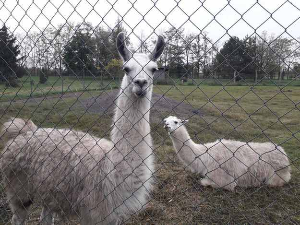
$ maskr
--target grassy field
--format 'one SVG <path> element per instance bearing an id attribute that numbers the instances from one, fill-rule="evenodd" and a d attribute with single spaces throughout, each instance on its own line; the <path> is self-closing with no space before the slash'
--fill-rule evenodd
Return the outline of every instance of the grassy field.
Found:
<path id="1" fill-rule="evenodd" d="M 202 85 L 198 86 L 186 85 L 181 86 L 159 85 L 154 88 L 154 92 L 175 100 L 192 105 L 199 113 L 189 117 L 190 122 L 186 126 L 195 142 L 205 143 L 220 138 L 234 139 L 244 141 L 271 141 L 284 147 L 292 163 L 292 179 L 290 183 L 281 188 L 270 188 L 263 186 L 259 188 L 238 188 L 233 194 L 227 191 L 200 187 L 200 177 L 187 171 L 178 161 L 169 138 L 161 123 L 151 123 L 152 135 L 154 140 L 157 169 L 155 173 L 156 182 L 150 203 L 146 210 L 130 220 L 127 224 L 300 224 L 300 101 L 300 87 L 294 86 L 256 86 L 220 86 Z M 30 102 L 22 101 L 1 103 L 0 110 L 0 124 L 11 116 L 30 118 L 37 124 L 44 127 L 70 127 L 92 133 L 100 137 L 108 137 L 112 118 L 111 114 L 102 114 L 87 113 L 84 107 L 77 103 L 92 96 L 98 96 L 103 93 L 99 91 L 91 91 L 76 97 L 56 98 L 39 102 Z M 0 224 L 6 224 L 10 214 L 3 206 L 0 212 Z M 31 224 L 36 224 L 38 207 L 31 216 Z M 164 112 L 162 116 L 175 115 L 176 110 L 169 113 Z"/>
<path id="2" fill-rule="evenodd" d="M 59 77 L 49 77 L 45 84 L 39 84 L 39 77 L 35 76 L 30 77 L 26 76 L 19 79 L 19 87 L 15 88 L 7 88 L 4 84 L 0 84 L 0 102 L 11 100 L 17 100 L 24 99 L 30 97 L 37 97 L 56 94 L 73 92 L 86 91 L 109 89 L 115 88 L 119 85 L 117 80 L 102 80 L 98 78 L 89 77 L 84 79 L 73 77 L 63 77 L 63 80 Z"/>
<path id="3" fill-rule="evenodd" d="M 119 81 L 118 79 L 114 80 L 102 80 L 98 77 L 87 77 L 83 79 L 74 77 L 63 77 L 63 80 L 59 77 L 49 77 L 45 84 L 39 84 L 39 77 L 35 76 L 29 77 L 30 76 L 25 76 L 19 80 L 19 87 L 15 88 L 8 88 L 3 84 L 0 83 L 0 102 L 3 102 L 11 100 L 16 100 L 25 99 L 31 97 L 37 97 L 53 95 L 63 93 L 78 92 L 82 91 L 105 90 L 113 89 L 118 87 Z M 182 84 L 180 79 L 169 79 L 168 81 L 169 85 L 186 86 L 247 86 L 300 86 L 300 80 L 267 80 L 269 79 L 260 80 L 256 83 L 252 80 L 242 80 L 234 84 L 233 81 L 228 79 L 190 79 L 186 82 Z"/>
<path id="4" fill-rule="evenodd" d="M 169 84 L 173 84 L 174 83 L 178 85 L 179 84 L 185 86 L 203 85 L 216 86 L 300 86 L 300 80 L 298 76 L 298 79 L 288 79 L 290 80 L 284 79 L 286 80 L 270 79 L 264 78 L 260 79 L 256 82 L 252 79 L 243 79 L 235 83 L 234 84 L 233 79 L 223 79 L 211 78 L 197 79 L 199 78 L 193 79 L 188 79 L 188 81 L 182 84 L 182 83 L 180 79 L 170 79 L 168 80 Z"/>

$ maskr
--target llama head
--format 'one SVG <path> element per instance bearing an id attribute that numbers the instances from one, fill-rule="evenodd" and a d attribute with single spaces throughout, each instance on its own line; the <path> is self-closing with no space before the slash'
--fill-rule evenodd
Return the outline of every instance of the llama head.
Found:
<path id="1" fill-rule="evenodd" d="M 157 70 L 157 65 L 156 61 L 162 53 L 165 46 L 164 38 L 162 36 L 158 36 L 158 39 L 155 48 L 151 54 L 138 53 L 132 54 L 126 45 L 125 35 L 123 32 L 118 34 L 117 41 L 117 48 L 120 55 L 123 61 L 123 69 L 126 75 L 127 85 L 126 83 L 126 88 L 129 88 L 133 94 L 137 97 L 144 97 L 148 92 L 152 90 L 154 72 Z"/>
<path id="2" fill-rule="evenodd" d="M 176 130 L 183 125 L 189 121 L 187 120 L 182 120 L 174 116 L 169 116 L 169 117 L 164 119 L 164 128 L 170 133 L 171 133 Z"/>

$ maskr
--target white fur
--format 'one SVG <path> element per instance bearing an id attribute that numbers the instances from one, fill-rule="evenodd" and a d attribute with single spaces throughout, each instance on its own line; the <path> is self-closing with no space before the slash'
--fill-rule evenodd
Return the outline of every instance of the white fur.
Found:
<path id="1" fill-rule="evenodd" d="M 152 90 L 153 67 L 157 67 L 156 63 L 144 54 L 134 55 L 130 62 L 131 73 L 125 75 L 122 81 L 120 93 L 116 101 L 116 107 L 111 134 L 111 141 L 99 138 L 83 132 L 66 129 L 38 128 L 32 123 L 17 118 L 5 123 L 1 133 L 12 139 L 7 144 L 1 155 L 0 164 L 8 200 L 13 214 L 12 225 L 23 225 L 26 219 L 28 207 L 32 201 L 42 204 L 41 224 L 51 225 L 55 213 L 68 217 L 73 215 L 80 216 L 80 225 L 109 224 L 118 224 L 126 220 L 133 214 L 138 212 L 144 208 L 148 201 L 148 195 L 152 189 L 151 179 L 154 168 L 152 149 L 152 139 L 150 135 L 149 115 Z M 146 79 L 147 87 L 136 87 L 134 79 Z M 124 39 L 124 34 L 120 34 L 117 38 Z M 143 88 L 143 93 L 138 89 Z"/>
<path id="2" fill-rule="evenodd" d="M 245 142 L 221 139 L 212 143 L 201 144 L 197 144 L 192 141 L 184 125 L 188 121 L 183 121 L 173 116 L 164 119 L 165 127 L 168 131 L 179 159 L 193 172 L 197 173 L 203 176 L 201 184 L 205 186 L 211 186 L 215 188 L 224 188 L 233 191 L 236 186 L 247 187 L 257 187 L 264 183 L 270 186 L 281 186 L 288 182 L 291 178 L 290 169 L 290 164 L 287 156 L 283 148 L 274 144 L 269 142 L 265 143 Z"/>

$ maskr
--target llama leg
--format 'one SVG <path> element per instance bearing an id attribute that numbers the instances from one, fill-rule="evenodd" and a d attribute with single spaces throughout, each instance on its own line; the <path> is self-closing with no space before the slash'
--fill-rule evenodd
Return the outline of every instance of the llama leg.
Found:
<path id="1" fill-rule="evenodd" d="M 10 205 L 10 207 L 13 213 L 12 221 L 12 225 L 24 225 L 26 220 L 27 216 L 28 213 L 26 208 L 22 205 L 22 202 L 20 205 L 20 202 L 11 202 Z"/>
<path id="2" fill-rule="evenodd" d="M 43 225 L 50 225 L 54 224 L 53 220 L 53 216 L 52 212 L 48 207 L 44 206 L 42 210 L 42 212 L 40 218 L 40 223 Z"/>
<path id="3" fill-rule="evenodd" d="M 221 168 L 207 174 L 207 178 L 203 179 L 200 183 L 204 186 L 210 186 L 214 188 L 223 188 L 230 191 L 234 191 L 234 190 L 236 186 L 236 182 L 234 181 L 234 177 L 233 177 L 226 172 L 226 171 Z"/>
<path id="4" fill-rule="evenodd" d="M 53 220 L 53 224 L 57 225 L 61 225 L 66 224 L 66 218 L 64 217 L 65 216 L 59 213 L 55 213 L 53 214 L 52 215 L 53 219 L 51 220 Z"/>
<path id="5" fill-rule="evenodd" d="M 91 217 L 90 212 L 88 209 L 81 209 L 80 214 L 80 225 L 85 225 L 98 224 L 102 224 L 117 225 L 122 224 L 122 221 L 120 221 L 116 219 L 110 219 L 109 216 L 105 219 L 103 220 L 105 221 L 100 221 L 100 218 Z"/>
<path id="6" fill-rule="evenodd" d="M 33 203 L 32 198 L 29 193 L 30 193 L 28 186 L 27 174 L 22 172 L 18 173 L 14 173 L 11 175 L 7 176 L 3 173 L 3 181 L 5 185 L 6 193 L 10 208 L 13 214 L 12 219 L 12 225 L 24 225 L 28 215 L 28 211 L 32 203 Z"/>
<path id="7" fill-rule="evenodd" d="M 289 182 L 291 176 L 290 172 L 288 168 L 285 168 L 285 169 L 274 172 L 274 174 L 270 177 L 269 178 L 266 183 L 267 183 L 268 186 L 275 187 L 280 187 Z"/>
<path id="8" fill-rule="evenodd" d="M 214 182 L 214 180 L 212 180 L 209 178 L 206 178 L 202 179 L 200 183 L 202 184 L 200 185 L 207 187 L 205 186 L 209 186 L 213 188 L 223 188 L 227 189 L 228 188 L 224 187 L 223 186 L 218 183 L 220 182 Z"/>
<path id="9" fill-rule="evenodd" d="M 236 187 L 236 183 L 234 177 L 229 174 L 224 169 L 220 168 L 212 173 L 213 181 L 215 181 L 217 184 L 219 188 L 224 188 L 226 190 L 230 191 L 234 191 L 235 187 Z"/>
<path id="10" fill-rule="evenodd" d="M 89 210 L 86 208 L 81 208 L 80 213 L 80 225 L 88 225 L 93 224 L 92 221 L 92 220 Z"/>
<path id="11" fill-rule="evenodd" d="M 215 185 L 212 181 L 207 178 L 203 178 L 200 183 L 202 184 L 200 185 L 207 187 L 205 186 L 210 186 L 215 187 L 212 185 Z"/>

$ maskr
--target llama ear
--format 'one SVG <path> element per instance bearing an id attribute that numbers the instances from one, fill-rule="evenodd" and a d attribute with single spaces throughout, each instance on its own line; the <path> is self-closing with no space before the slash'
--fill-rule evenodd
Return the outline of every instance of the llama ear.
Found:
<path id="1" fill-rule="evenodd" d="M 182 124 L 185 124 L 190 121 L 188 120 L 182 120 L 182 122 L 181 120 Z"/>
<path id="2" fill-rule="evenodd" d="M 118 34 L 116 42 L 117 44 L 117 49 L 119 54 L 123 60 L 125 62 L 129 60 L 132 56 L 132 54 L 129 50 L 126 45 L 125 33 L 123 32 L 122 32 Z"/>
<path id="3" fill-rule="evenodd" d="M 163 51 L 165 46 L 165 42 L 163 36 L 159 35 L 157 41 L 156 45 L 153 51 L 150 55 L 151 56 L 149 56 L 152 61 L 155 61 L 159 58 Z"/>

